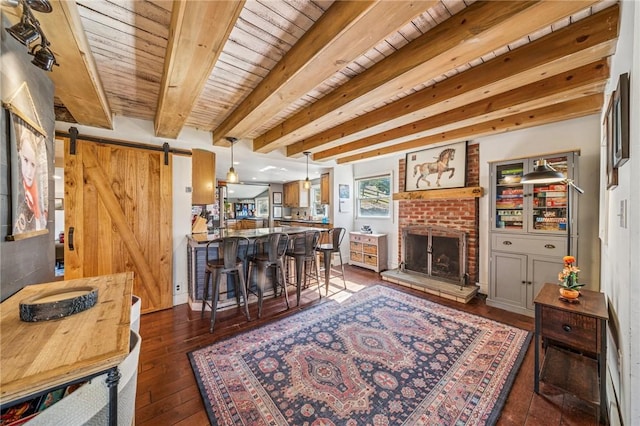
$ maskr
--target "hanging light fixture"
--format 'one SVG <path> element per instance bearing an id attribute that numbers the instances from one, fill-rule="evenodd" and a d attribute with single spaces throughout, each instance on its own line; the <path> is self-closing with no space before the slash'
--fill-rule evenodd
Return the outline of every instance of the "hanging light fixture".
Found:
<path id="1" fill-rule="evenodd" d="M 44 13 L 49 13 L 53 10 L 48 0 L 18 0 L 7 4 L 15 7 L 22 4 L 23 9 L 21 19 L 19 23 L 6 29 L 14 38 L 29 49 L 28 53 L 34 57 L 31 63 L 46 71 L 51 71 L 54 65 L 58 65 L 55 56 L 49 47 L 50 45 L 38 21 L 33 14 L 31 9 Z M 40 37 L 40 43 L 32 48 L 30 46 Z"/>
<path id="2" fill-rule="evenodd" d="M 237 183 L 239 179 L 238 175 L 235 170 L 234 166 L 233 153 L 233 146 L 237 139 L 232 137 L 226 137 L 227 141 L 231 142 L 231 163 L 229 171 L 227 173 L 226 178 L 227 182 L 232 183 Z"/>
<path id="3" fill-rule="evenodd" d="M 304 189 L 308 189 L 307 190 L 311 188 L 311 183 L 309 179 L 308 164 L 309 166 L 309 155 L 312 153 L 308 151 L 305 151 L 304 154 L 306 157 L 306 178 L 304 182 Z"/>

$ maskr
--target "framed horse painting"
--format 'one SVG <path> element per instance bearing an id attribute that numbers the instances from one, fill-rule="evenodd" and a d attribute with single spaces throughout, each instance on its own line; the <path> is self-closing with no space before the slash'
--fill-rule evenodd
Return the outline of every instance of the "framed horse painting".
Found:
<path id="1" fill-rule="evenodd" d="M 466 166 L 466 142 L 460 142 L 458 143 L 436 147 L 410 153 L 406 154 L 405 173 L 405 192 L 416 191 L 463 187 L 465 186 Z"/>

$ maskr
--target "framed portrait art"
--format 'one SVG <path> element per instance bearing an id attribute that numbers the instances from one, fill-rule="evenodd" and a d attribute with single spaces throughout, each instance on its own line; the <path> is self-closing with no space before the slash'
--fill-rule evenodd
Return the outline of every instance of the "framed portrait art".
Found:
<path id="1" fill-rule="evenodd" d="M 17 240 L 47 233 L 47 220 L 49 211 L 48 198 L 48 156 L 45 131 L 36 123 L 35 123 L 13 106 L 9 104 L 4 104 L 8 123 L 7 130 L 10 147 L 11 169 L 11 221 L 12 231 L 7 240 Z"/>
<path id="2" fill-rule="evenodd" d="M 405 171 L 405 192 L 416 191 L 463 187 L 465 186 L 466 166 L 466 141 L 457 143 L 423 150 L 406 154 Z"/>
<path id="3" fill-rule="evenodd" d="M 629 73 L 620 74 L 616 91 L 612 95 L 612 117 L 613 161 L 614 165 L 617 169 L 629 160 L 629 132 L 630 128 L 629 121 L 629 106 L 630 88 Z"/>
<path id="4" fill-rule="evenodd" d="M 605 116 L 603 125 L 605 134 L 606 144 L 606 189 L 614 189 L 618 184 L 618 170 L 615 164 L 615 156 L 614 149 L 615 151 L 614 136 L 615 131 L 614 114 L 614 106 L 615 92 L 611 95 Z"/>
<path id="5" fill-rule="evenodd" d="M 282 192 L 273 192 L 273 203 L 274 205 L 278 205 L 282 204 Z"/>

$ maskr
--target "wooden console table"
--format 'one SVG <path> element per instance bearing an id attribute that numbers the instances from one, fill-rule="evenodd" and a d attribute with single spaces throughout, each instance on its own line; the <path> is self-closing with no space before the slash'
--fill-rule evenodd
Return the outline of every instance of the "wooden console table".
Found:
<path id="1" fill-rule="evenodd" d="M 107 386 L 109 390 L 109 423 L 117 426 L 117 391 L 119 378 L 118 365 L 129 355 L 130 320 L 133 272 L 117 274 L 27 286 L 0 304 L 0 344 L 2 348 L 0 356 L 0 405 L 4 408 L 64 386 L 107 373 Z M 85 311 L 56 320 L 37 322 L 25 322 L 20 320 L 19 305 L 22 300 L 47 292 L 87 286 L 98 287 L 98 300 L 96 305 Z"/>
<path id="2" fill-rule="evenodd" d="M 541 380 L 595 405 L 598 410 L 599 418 L 606 422 L 607 413 L 606 390 L 606 334 L 608 314 L 604 293 L 582 290 L 578 303 L 570 303 L 559 300 L 559 285 L 546 283 L 535 298 L 535 360 L 534 391 L 539 394 L 539 384 Z M 544 349 L 542 369 L 540 365 L 540 341 L 541 337 Z"/>

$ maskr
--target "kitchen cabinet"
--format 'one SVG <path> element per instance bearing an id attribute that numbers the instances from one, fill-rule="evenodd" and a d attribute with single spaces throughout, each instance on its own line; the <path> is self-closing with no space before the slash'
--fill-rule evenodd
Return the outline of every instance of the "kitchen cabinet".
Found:
<path id="1" fill-rule="evenodd" d="M 285 207 L 291 207 L 308 208 L 310 200 L 309 199 L 309 190 L 304 188 L 304 181 L 294 181 L 283 184 L 284 199 L 283 203 Z"/>
<path id="2" fill-rule="evenodd" d="M 329 173 L 323 173 L 320 178 L 320 202 L 322 205 L 326 205 L 330 204 L 330 177 Z"/>
<path id="3" fill-rule="evenodd" d="M 558 286 L 547 282 L 541 290 L 535 300 L 535 336 L 534 393 L 539 393 L 539 382 L 543 381 L 557 388 L 562 389 L 575 396 L 596 406 L 600 422 L 607 425 L 606 371 L 607 337 L 608 311 L 604 293 L 582 290 L 578 303 L 569 303 L 559 300 Z"/>
<path id="4" fill-rule="evenodd" d="M 567 252 L 567 237 L 566 233 L 567 213 L 567 185 L 561 184 L 524 185 L 520 183 L 521 176 L 533 170 L 536 157 L 491 164 L 492 192 L 491 210 L 493 215 L 490 242 L 490 275 L 488 305 L 534 317 L 534 299 L 545 283 L 557 281 L 557 275 L 563 268 L 563 257 Z M 572 179 L 577 173 L 577 154 L 573 152 L 544 157 L 551 166 Z M 577 228 L 572 220 L 572 247 L 577 247 Z M 571 210 L 573 218 L 577 217 L 577 204 L 573 204 Z"/>
<path id="5" fill-rule="evenodd" d="M 387 234 L 366 234 L 359 232 L 350 232 L 349 244 L 350 249 L 349 264 L 358 266 L 380 272 L 387 269 Z"/>
<path id="6" fill-rule="evenodd" d="M 215 182 L 215 153 L 200 149 L 192 149 L 192 204 L 201 205 L 214 204 L 216 187 Z"/>

